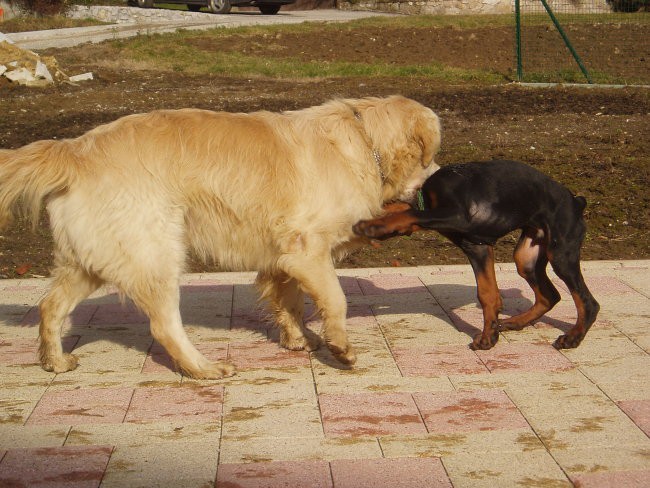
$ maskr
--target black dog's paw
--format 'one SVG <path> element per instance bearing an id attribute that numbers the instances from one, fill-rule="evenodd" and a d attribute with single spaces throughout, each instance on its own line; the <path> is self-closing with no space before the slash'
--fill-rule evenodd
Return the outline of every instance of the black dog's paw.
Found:
<path id="1" fill-rule="evenodd" d="M 361 221 L 353 226 L 353 232 L 357 235 L 373 239 L 384 240 L 394 236 L 399 234 L 394 232 L 388 232 L 386 228 L 382 225 L 371 224 L 370 221 Z"/>
<path id="2" fill-rule="evenodd" d="M 357 235 L 364 237 L 374 237 L 372 234 L 372 230 L 371 230 L 373 226 L 368 225 L 368 221 L 361 221 L 359 222 L 353 226 L 353 232 Z"/>
<path id="3" fill-rule="evenodd" d="M 583 337 L 577 336 L 573 336 L 569 334 L 565 334 L 558 337 L 554 342 L 553 347 L 557 349 L 569 349 L 578 347 L 582 341 Z"/>
<path id="4" fill-rule="evenodd" d="M 530 322 L 524 323 L 522 324 L 514 322 L 511 322 L 507 320 L 500 320 L 498 323 L 498 327 L 500 331 L 518 331 L 532 325 Z"/>
<path id="5" fill-rule="evenodd" d="M 486 338 L 483 334 L 479 334 L 475 336 L 469 347 L 473 350 L 488 350 L 492 348 L 497 343 L 499 335 L 496 329 L 492 335 Z"/>

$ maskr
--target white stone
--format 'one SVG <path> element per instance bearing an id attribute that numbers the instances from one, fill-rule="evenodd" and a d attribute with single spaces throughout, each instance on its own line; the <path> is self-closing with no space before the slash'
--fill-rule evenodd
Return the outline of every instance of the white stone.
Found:
<path id="1" fill-rule="evenodd" d="M 82 74 L 71 76 L 69 77 L 69 81 L 74 82 L 82 81 L 93 80 L 93 76 L 92 72 L 88 72 Z"/>
<path id="2" fill-rule="evenodd" d="M 35 72 L 34 74 L 36 78 L 42 78 L 46 80 L 51 83 L 55 82 L 54 81 L 53 78 L 48 69 L 46 65 L 39 60 L 38 59 L 36 66 Z"/>
<path id="3" fill-rule="evenodd" d="M 22 84 L 27 84 L 28 82 L 32 82 L 36 80 L 36 79 L 29 70 L 24 67 L 7 72 L 3 75 L 11 81 L 16 82 Z"/>

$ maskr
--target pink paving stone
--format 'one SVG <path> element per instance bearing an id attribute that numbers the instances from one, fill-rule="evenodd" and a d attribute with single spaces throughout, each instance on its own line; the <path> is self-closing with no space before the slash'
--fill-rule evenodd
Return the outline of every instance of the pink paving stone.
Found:
<path id="1" fill-rule="evenodd" d="M 529 427 L 525 419 L 503 391 L 497 390 L 480 390 L 475 391 L 438 392 L 434 393 L 415 393 L 413 397 L 424 419 L 425 424 L 429 433 L 450 433 L 495 430 L 515 429 Z"/>
<path id="2" fill-rule="evenodd" d="M 476 374 L 489 372 L 486 367 L 472 350 L 466 345 L 455 345 L 451 346 L 436 346 L 401 348 L 394 348 L 392 352 L 396 362 L 403 376 L 444 376 L 458 374 Z"/>
<path id="3" fill-rule="evenodd" d="M 368 327 L 379 326 L 370 306 L 361 304 L 359 305 L 348 305 L 346 324 L 351 327 Z"/>
<path id="4" fill-rule="evenodd" d="M 577 310 L 572 300 L 558 303 L 552 310 L 538 319 L 534 324 L 534 328 L 545 329 L 553 328 L 558 329 L 558 333 L 568 331 L 575 324 L 577 317 Z M 531 307 L 527 306 L 519 309 L 508 310 L 503 314 L 503 318 L 515 315 L 525 311 Z"/>
<path id="5" fill-rule="evenodd" d="M 182 295 L 186 293 L 202 293 L 220 295 L 231 295 L 233 291 L 233 284 L 226 284 L 213 280 L 192 280 L 180 287 Z"/>
<path id="6" fill-rule="evenodd" d="M 339 282 L 343 290 L 346 295 L 358 295 L 362 294 L 362 290 L 356 277 L 341 276 L 343 277 L 339 277 Z"/>
<path id="7" fill-rule="evenodd" d="M 216 488 L 296 488 L 300 487 L 319 488 L 332 488 L 332 484 L 329 465 L 326 461 L 279 461 L 275 462 L 266 462 L 243 464 L 219 464 L 217 472 Z"/>
<path id="8" fill-rule="evenodd" d="M 359 304 L 361 305 L 350 305 L 347 307 L 346 326 L 351 327 L 369 328 L 370 327 L 378 327 L 377 321 L 369 305 Z M 310 306 L 305 308 L 305 325 L 315 331 L 318 331 L 322 325 L 322 320 L 318 314 L 314 315 L 314 306 Z"/>
<path id="9" fill-rule="evenodd" d="M 572 477 L 575 488 L 648 488 L 650 477 L 650 470 L 636 470 L 634 471 L 612 471 L 593 473 L 587 473 Z"/>
<path id="10" fill-rule="evenodd" d="M 98 325 L 136 324 L 149 324 L 149 318 L 132 303 L 121 304 L 121 303 L 115 304 L 104 304 L 97 306 L 95 313 L 91 319 L 89 324 Z"/>
<path id="11" fill-rule="evenodd" d="M 94 424 L 122 423 L 133 394 L 133 388 L 107 388 L 105 389 L 84 389 L 60 391 L 49 391 L 44 394 L 26 423 L 28 425 L 62 424 L 67 425 Z"/>
<path id="12" fill-rule="evenodd" d="M 273 326 L 272 320 L 267 320 L 267 315 L 261 310 L 255 308 L 251 309 L 243 309 L 239 308 L 232 311 L 231 324 L 231 329 L 237 329 L 257 331 L 266 333 L 267 330 Z"/>
<path id="13" fill-rule="evenodd" d="M 614 277 L 606 276 L 591 276 L 585 279 L 587 285 L 592 294 L 597 297 L 600 296 L 622 295 L 631 294 L 638 294 L 638 292 L 622 281 Z"/>
<path id="14" fill-rule="evenodd" d="M 499 342 L 496 346 L 489 350 L 483 351 L 476 351 L 476 354 L 491 372 L 534 371 L 565 371 L 575 368 L 570 360 L 548 343 L 509 343 Z"/>
<path id="15" fill-rule="evenodd" d="M 331 460 L 331 470 L 335 488 L 376 488 L 380 487 L 401 488 L 411 488 L 415 487 L 430 488 L 452 488 L 452 484 L 439 458 L 383 458 L 379 459 Z"/>
<path id="16" fill-rule="evenodd" d="M 519 299 L 524 298 L 534 302 L 534 293 L 532 290 L 522 278 L 521 280 L 509 281 L 499 281 L 498 285 L 501 296 L 505 299 Z"/>
<path id="17" fill-rule="evenodd" d="M 15 286 L 8 286 L 2 287 L 2 291 L 11 292 L 18 292 L 31 291 L 41 289 L 44 293 L 46 290 L 46 288 L 42 288 L 37 286 L 23 285 L 19 285 Z"/>
<path id="18" fill-rule="evenodd" d="M 619 401 L 618 405 L 634 422 L 644 433 L 650 437 L 650 400 L 627 400 L 625 401 Z"/>
<path id="19" fill-rule="evenodd" d="M 400 293 L 427 293 L 428 290 L 417 276 L 413 276 L 397 274 L 380 274 L 372 275 L 367 278 L 359 278 L 358 282 L 364 295 L 374 295 Z"/>
<path id="20" fill-rule="evenodd" d="M 38 339 L 6 339 L 0 341 L 0 365 L 4 365 L 8 366 L 15 365 L 39 364 L 38 349 L 39 342 Z M 64 352 L 70 353 L 79 340 L 80 336 L 67 336 L 62 339 L 62 344 Z"/>
<path id="21" fill-rule="evenodd" d="M 568 331 L 575 325 L 577 318 L 577 310 L 572 300 L 568 299 L 559 303 L 550 311 L 534 322 L 533 326 L 537 329 L 557 329 L 559 335 Z M 532 304 L 532 301 L 525 306 L 505 306 L 500 318 L 508 318 L 528 310 Z M 591 329 L 612 329 L 615 325 L 610 321 L 599 317 L 593 325 Z"/>
<path id="22" fill-rule="evenodd" d="M 358 394 L 323 394 L 319 396 L 319 401 L 324 431 L 327 436 L 377 436 L 393 434 L 413 434 L 426 433 L 426 429 L 412 396 L 407 393 L 360 393 Z"/>
<path id="23" fill-rule="evenodd" d="M 97 305 L 84 305 L 82 304 L 77 306 L 70 316 L 70 318 L 72 325 L 87 325 L 96 311 L 98 307 Z M 23 318 L 20 325 L 31 326 L 39 324 L 40 320 L 39 307 L 32 307 L 29 311 Z"/>
<path id="24" fill-rule="evenodd" d="M 472 307 L 470 308 L 455 309 L 448 311 L 448 315 L 457 330 L 468 335 L 468 343 L 477 334 L 481 332 L 483 328 L 483 313 L 481 308 L 477 307 Z"/>
<path id="25" fill-rule="evenodd" d="M 73 488 L 93 488 L 99 486 L 113 449 L 109 446 L 66 446 L 52 448 L 10 449 L 0 463 L 0 486 L 12 487 Z"/>
<path id="26" fill-rule="evenodd" d="M 281 347 L 278 343 L 265 341 L 256 341 L 254 342 L 247 342 L 231 343 L 229 349 L 229 359 L 239 370 L 252 369 L 280 368 L 293 367 L 310 367 L 310 361 L 308 352 L 304 351 L 291 351 Z"/>
<path id="27" fill-rule="evenodd" d="M 177 372 L 177 368 L 175 367 L 171 358 L 159 343 L 154 342 L 143 365 L 142 373 L 158 373 L 172 371 Z M 205 343 L 198 343 L 194 344 L 198 351 L 202 353 L 208 360 L 215 362 L 221 362 L 226 361 L 228 353 L 228 343 L 207 342 Z"/>
<path id="28" fill-rule="evenodd" d="M 136 388 L 126 414 L 124 422 L 141 423 L 163 421 L 181 421 L 185 423 L 195 423 L 213 421 L 220 419 L 222 411 L 224 386 L 208 386 L 202 387 L 193 385 L 189 386 L 156 388 Z"/>
<path id="29" fill-rule="evenodd" d="M 562 302 L 554 307 L 549 313 L 543 316 L 534 323 L 535 328 L 552 328 L 559 329 L 558 336 L 561 331 L 566 332 L 575 324 L 577 313 L 575 307 L 572 302 Z M 483 310 L 479 307 L 467 307 L 450 310 L 448 314 L 454 325 L 459 331 L 465 333 L 471 338 L 482 331 L 483 327 Z M 518 305 L 505 303 L 503 312 L 499 316 L 502 320 L 526 311 L 531 307 L 533 302 L 524 305 L 520 304 Z M 598 320 L 595 326 L 598 326 Z"/>
<path id="30" fill-rule="evenodd" d="M 577 311 L 573 302 L 564 302 L 559 304 L 553 309 L 534 323 L 535 329 L 557 329 L 559 335 L 568 331 L 575 325 L 577 318 Z M 599 316 L 596 321 L 592 326 L 590 330 L 602 329 L 610 329 L 614 328 L 614 323 Z"/>

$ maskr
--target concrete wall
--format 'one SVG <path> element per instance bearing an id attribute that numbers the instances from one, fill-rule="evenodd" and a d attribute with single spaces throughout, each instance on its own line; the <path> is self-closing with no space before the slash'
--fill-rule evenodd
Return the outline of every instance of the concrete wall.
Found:
<path id="1" fill-rule="evenodd" d="M 514 12 L 514 0 L 509 0 L 338 0 L 337 5 L 340 10 L 365 10 L 409 14 L 501 14 Z M 605 0 L 572 0 L 568 6 L 566 0 L 547 0 L 550 7 L 555 10 L 556 2 L 564 10 L 571 9 L 571 13 L 602 13 L 612 11 Z M 521 0 L 521 9 L 543 13 L 544 11 L 540 0 Z"/>
<path id="2" fill-rule="evenodd" d="M 124 23 L 138 23 L 161 22 L 177 21 L 181 19 L 200 19 L 205 17 L 206 13 L 183 11 L 167 9 L 158 9 L 130 7 L 126 6 L 122 7 L 108 6 L 83 6 L 75 5 L 68 10 L 66 16 L 73 18 L 93 18 L 104 22 L 121 24 Z"/>
<path id="3" fill-rule="evenodd" d="M 407 14 L 500 14 L 513 12 L 513 0 L 338 0 L 338 8 L 342 10 L 368 10 Z"/>

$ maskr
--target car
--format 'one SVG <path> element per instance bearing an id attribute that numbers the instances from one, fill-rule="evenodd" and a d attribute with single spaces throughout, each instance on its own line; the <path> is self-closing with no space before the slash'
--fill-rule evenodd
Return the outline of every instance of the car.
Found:
<path id="1" fill-rule="evenodd" d="M 278 13 L 282 5 L 292 4 L 297 0 L 133 0 L 138 7 L 145 8 L 151 8 L 155 3 L 168 4 L 186 4 L 189 11 L 198 12 L 201 8 L 206 7 L 210 12 L 218 14 L 228 14 L 233 6 L 250 6 L 257 7 L 263 15 L 274 15 Z"/>
<path id="2" fill-rule="evenodd" d="M 650 0 L 606 0 L 606 2 L 611 8 L 615 12 L 637 12 L 643 8 L 648 9 L 650 8 Z"/>

